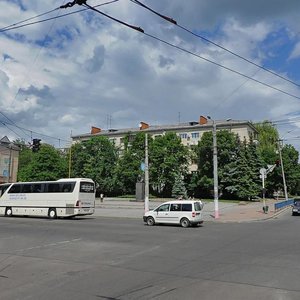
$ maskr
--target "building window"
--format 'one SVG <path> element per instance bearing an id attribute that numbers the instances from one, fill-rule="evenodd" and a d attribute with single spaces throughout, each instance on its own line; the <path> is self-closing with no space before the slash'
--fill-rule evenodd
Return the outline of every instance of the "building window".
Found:
<path id="1" fill-rule="evenodd" d="M 162 134 L 158 134 L 153 136 L 154 138 L 154 139 L 162 137 Z"/>
<path id="2" fill-rule="evenodd" d="M 199 132 L 193 132 L 192 134 L 191 132 L 191 137 L 194 139 L 199 139 Z"/>
<path id="3" fill-rule="evenodd" d="M 181 139 L 187 139 L 188 136 L 187 133 L 180 133 L 179 136 Z"/>

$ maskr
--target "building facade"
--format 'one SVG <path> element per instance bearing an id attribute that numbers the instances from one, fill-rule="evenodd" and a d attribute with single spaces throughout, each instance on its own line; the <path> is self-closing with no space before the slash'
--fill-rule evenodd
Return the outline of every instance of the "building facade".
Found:
<path id="1" fill-rule="evenodd" d="M 11 182 L 15 182 L 17 181 L 17 177 L 19 158 L 19 154 L 20 148 L 14 144 L 5 136 L 0 141 L 0 183 Z"/>
<path id="2" fill-rule="evenodd" d="M 190 122 L 170 125 L 158 125 L 152 126 L 144 122 L 140 122 L 140 126 L 135 128 L 113 129 L 103 130 L 100 128 L 92 127 L 90 133 L 71 136 L 73 143 L 89 140 L 91 138 L 97 136 L 104 136 L 116 144 L 121 150 L 123 146 L 124 137 L 128 135 L 133 136 L 139 132 L 142 131 L 146 132 L 154 138 L 158 136 L 162 136 L 168 132 L 175 132 L 180 138 L 183 145 L 190 147 L 197 145 L 204 133 L 213 130 L 213 122 L 215 123 L 217 130 L 228 130 L 238 135 L 241 141 L 245 140 L 249 141 L 251 136 L 255 140 L 257 137 L 257 131 L 251 122 L 247 121 L 233 120 L 212 120 L 202 116 L 200 116 L 199 120 Z M 190 167 L 190 171 L 195 171 L 197 167 L 196 163 L 191 163 Z"/>
<path id="3" fill-rule="evenodd" d="M 92 127 L 90 133 L 71 136 L 73 143 L 87 140 L 95 136 L 105 136 L 115 143 L 116 146 L 122 146 L 124 137 L 129 134 L 134 135 L 141 131 L 147 132 L 154 137 L 163 135 L 168 132 L 175 132 L 180 137 L 183 144 L 187 146 L 197 145 L 203 134 L 208 131 L 212 131 L 213 127 L 213 121 L 202 116 L 201 115 L 198 121 L 194 121 L 172 125 L 156 125 L 152 126 L 144 122 L 140 122 L 140 126 L 135 128 L 113 129 L 103 130 L 96 127 Z M 244 140 L 249 141 L 251 136 L 255 139 L 257 136 L 257 131 L 251 122 L 247 121 L 231 120 L 215 120 L 217 131 L 222 130 L 228 130 L 239 136 L 240 140 Z"/>

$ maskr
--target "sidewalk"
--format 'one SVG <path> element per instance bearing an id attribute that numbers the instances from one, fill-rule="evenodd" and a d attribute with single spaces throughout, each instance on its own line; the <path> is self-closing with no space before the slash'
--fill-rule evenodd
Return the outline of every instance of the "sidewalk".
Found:
<path id="1" fill-rule="evenodd" d="M 269 208 L 268 213 L 263 213 L 263 202 L 242 202 L 238 203 L 226 202 L 219 202 L 219 219 L 214 219 L 214 202 L 204 202 L 203 217 L 205 222 L 215 222 L 219 223 L 234 222 L 248 222 L 271 219 L 291 207 L 287 207 L 279 211 L 275 211 L 274 204 L 280 202 L 272 199 L 266 200 L 266 204 Z M 112 198 L 105 198 L 102 204 L 99 199 L 96 199 L 96 203 L 95 216 L 129 218 L 137 218 L 142 219 L 144 212 L 144 203 L 134 201 Z M 151 200 L 149 202 L 150 209 L 153 209 L 161 204 L 161 201 Z"/>
<path id="2" fill-rule="evenodd" d="M 275 217 L 279 214 L 290 208 L 289 206 L 284 208 L 280 210 L 275 211 L 274 204 L 280 202 L 269 198 L 266 202 L 266 206 L 268 206 L 268 213 L 264 213 L 263 208 L 264 205 L 263 202 L 241 202 L 235 206 L 227 207 L 221 209 L 219 215 L 219 219 L 214 219 L 215 222 L 247 222 L 263 220 L 271 219 Z"/>

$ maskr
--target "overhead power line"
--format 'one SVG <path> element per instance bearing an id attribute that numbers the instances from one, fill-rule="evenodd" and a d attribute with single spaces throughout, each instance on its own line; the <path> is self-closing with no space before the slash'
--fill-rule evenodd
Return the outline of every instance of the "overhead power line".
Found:
<path id="1" fill-rule="evenodd" d="M 181 47 L 168 42 L 152 35 L 144 32 L 145 35 L 150 37 L 161 42 L 179 50 L 187 53 L 194 56 L 213 64 L 224 69 L 236 74 L 253 81 L 267 87 L 282 93 L 289 96 L 300 100 L 300 97 L 292 94 L 283 90 L 266 83 L 247 75 L 228 67 L 197 54 L 189 50 L 185 49 Z"/>
<path id="2" fill-rule="evenodd" d="M 17 133 L 17 132 L 12 129 L 8 127 L 6 123 L 2 121 L 0 121 L 0 123 L 4 126 L 9 130 L 13 132 L 15 134 L 21 138 L 23 137 Z"/>
<path id="3" fill-rule="evenodd" d="M 127 23 L 110 16 L 102 12 L 95 8 L 95 7 L 115 2 L 120 0 L 111 1 L 93 7 L 87 4 L 86 5 L 86 1 L 75 0 L 62 7 L 65 8 L 70 7 L 76 4 L 83 5 L 87 8 L 77 11 L 47 19 L 25 24 L 15 27 L 11 27 L 4 30 L 1 32 L 5 31 L 38 23 L 76 13 L 90 9 L 108 18 L 125 26 L 138 31 L 151 38 L 161 42 L 179 50 L 211 63 L 224 69 L 234 73 L 248 79 L 267 87 L 282 93 L 293 98 L 300 99 L 300 97 L 292 94 L 283 90 L 266 83 L 228 67 L 204 57 L 189 50 L 183 48 L 179 46 L 173 44 L 162 39 L 147 33 L 145 33 L 143 29 L 139 27 L 131 25 Z"/>
<path id="4" fill-rule="evenodd" d="M 18 127 L 18 125 L 12 120 L 8 117 L 2 112 L 0 110 L 0 114 L 6 118 L 7 120 L 13 124 L 14 124 L 14 126 Z M 28 136 L 28 134 L 24 131 L 21 129 L 22 130 L 24 134 Z M 1 121 L 2 124 L 6 126 L 3 121 L 2 123 Z M 17 135 L 21 137 L 20 135 L 16 133 Z"/>
<path id="5" fill-rule="evenodd" d="M 100 14 L 108 18 L 125 26 L 140 32 L 143 33 L 144 33 L 144 30 L 141 28 L 137 26 L 132 25 L 115 18 L 110 16 L 111 15 L 106 14 L 95 8 L 87 4 L 86 1 L 82 1 L 80 2 L 84 2 L 84 6 L 85 6 L 94 11 L 95 11 Z M 79 0 L 75 1 L 76 2 Z"/>
<path id="6" fill-rule="evenodd" d="M 7 26 L 0 29 L 0 32 L 4 31 L 9 28 L 12 27 L 14 27 L 18 25 L 29 21 L 46 15 L 51 13 L 61 8 L 58 8 L 60 7 L 53 9 L 47 12 L 43 13 L 40 14 L 29 18 L 22 21 L 17 22 Z"/>
<path id="7" fill-rule="evenodd" d="M 17 127 L 19 129 L 30 132 L 32 135 L 32 133 L 39 136 L 48 138 L 53 139 L 59 141 L 69 142 L 70 141 L 62 138 L 56 137 L 55 137 L 44 134 L 28 129 L 19 126 L 15 124 L 10 123 L 3 121 L 0 120 L 0 123 L 4 125 L 6 127 L 12 131 L 17 135 L 21 137 L 20 135 L 8 127 L 7 125 Z"/>
<path id="8" fill-rule="evenodd" d="M 39 17 L 50 13 L 55 11 L 61 8 L 62 7 L 59 7 L 55 9 L 48 12 L 43 13 L 25 20 L 18 22 L 8 26 L 4 27 L 0 29 L 0 33 L 9 31 L 29 26 L 36 24 L 45 22 L 64 17 L 70 15 L 79 13 L 85 11 L 86 11 L 90 8 L 86 8 L 82 9 L 56 16 L 40 20 L 28 23 L 26 23 L 25 22 Z M 111 1 L 110 1 L 93 6 L 94 7 L 98 7 L 114 3 L 114 2 L 118 2 L 120 0 L 113 0 Z M 24 23 L 25 23 L 25 24 L 21 24 Z"/>
<path id="9" fill-rule="evenodd" d="M 158 16 L 169 22 L 185 31 L 205 41 L 206 42 L 211 44 L 239 58 L 265 71 L 286 81 L 300 88 L 300 84 L 297 83 L 273 71 L 265 67 L 260 65 L 241 55 L 236 53 L 229 49 L 205 37 L 201 35 L 196 33 L 189 29 L 179 24 L 173 19 L 169 17 L 163 15 L 149 7 L 137 0 L 128 0 L 135 4 L 140 6 L 148 10 Z"/>
<path id="10" fill-rule="evenodd" d="M 181 51 L 189 54 L 193 56 L 201 59 L 211 63 L 226 70 L 246 78 L 251 80 L 262 85 L 277 91 L 294 98 L 296 98 L 300 100 L 300 97 L 280 89 L 249 76 L 233 69 L 225 66 L 221 64 L 204 57 L 189 50 L 183 48 L 179 46 L 173 44 L 155 36 L 147 33 L 142 29 L 140 27 L 134 26 L 124 22 L 105 14 L 97 9 L 93 8 L 92 8 L 87 4 L 85 2 L 87 1 L 82 1 L 80 2 L 84 2 L 82 5 L 91 9 L 98 13 L 107 17 L 115 21 L 132 29 L 134 29 L 149 37 L 167 45 Z"/>

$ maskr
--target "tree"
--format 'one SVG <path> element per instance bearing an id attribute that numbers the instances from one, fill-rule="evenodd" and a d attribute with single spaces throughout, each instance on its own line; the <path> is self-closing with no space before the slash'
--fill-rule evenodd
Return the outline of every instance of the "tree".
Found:
<path id="1" fill-rule="evenodd" d="M 291 194 L 299 194 L 298 184 L 300 180 L 300 167 L 298 162 L 299 158 L 299 154 L 297 150 L 291 145 L 287 144 L 282 149 L 282 157 L 285 175 L 287 190 Z M 270 175 L 267 179 L 268 187 L 271 193 L 274 191 L 281 190 L 283 191 L 284 189 L 283 185 L 282 168 L 280 164 L 279 164 Z M 278 162 L 279 160 L 279 153 L 278 155 Z"/>
<path id="2" fill-rule="evenodd" d="M 179 174 L 185 178 L 188 170 L 189 152 L 187 148 L 181 143 L 181 139 L 173 132 L 169 132 L 162 136 L 155 137 L 155 138 L 150 146 L 149 154 L 150 172 L 150 180 L 152 192 L 156 195 L 164 197 L 170 197 L 172 194 L 172 188 L 174 184 L 175 180 L 176 174 Z"/>
<path id="3" fill-rule="evenodd" d="M 174 184 L 172 188 L 172 197 L 174 198 L 178 198 L 187 199 L 187 190 L 186 190 L 183 178 L 181 174 L 176 174 L 175 176 L 175 180 Z"/>
<path id="4" fill-rule="evenodd" d="M 279 134 L 277 130 L 270 122 L 266 121 L 262 122 L 264 123 L 255 124 L 255 128 L 257 129 L 258 133 L 258 151 L 263 160 L 266 164 L 274 164 L 278 156 L 276 152 L 277 152 L 278 146 Z"/>
<path id="5" fill-rule="evenodd" d="M 197 180 L 194 175 L 193 182 L 193 186 L 197 181 L 197 189 L 194 194 L 198 197 L 209 197 L 212 195 L 213 185 L 213 139 L 212 132 L 205 132 L 202 137 L 197 146 L 196 151 L 198 159 L 198 163 Z M 223 171 L 224 167 L 231 161 L 232 157 L 235 153 L 238 141 L 238 136 L 226 130 L 217 131 L 218 160 L 218 172 L 219 182 L 222 182 Z"/>
<path id="6" fill-rule="evenodd" d="M 67 160 L 64 154 L 60 151 L 56 149 L 52 146 L 47 144 L 42 144 L 39 151 L 34 153 L 29 149 L 23 146 L 20 152 L 20 161 L 18 173 L 18 181 L 40 181 L 55 180 L 67 177 Z"/>
<path id="7" fill-rule="evenodd" d="M 245 200 L 249 200 L 253 197 L 258 195 L 260 190 L 259 171 L 261 165 L 259 156 L 255 145 L 251 138 L 249 144 L 245 141 L 242 143 L 239 142 L 237 148 L 235 152 L 231 157 L 231 161 L 225 165 L 223 171 L 223 175 L 221 181 L 223 188 L 224 197 L 231 198 L 241 199 Z"/>
<path id="8" fill-rule="evenodd" d="M 135 194 L 135 187 L 138 177 L 143 177 L 144 175 L 141 169 L 141 164 L 145 159 L 145 132 L 141 132 L 133 136 L 128 133 L 124 140 L 124 148 L 120 156 L 117 167 L 116 172 L 115 181 L 118 188 L 118 193 L 125 194 Z M 150 146 L 152 140 L 148 135 L 148 143 Z"/>
<path id="9" fill-rule="evenodd" d="M 19 158 L 18 165 L 18 169 L 17 180 L 20 181 L 27 181 L 27 180 L 30 176 L 30 167 L 29 167 L 32 162 L 33 158 L 33 154 L 31 149 L 25 145 L 26 144 L 22 141 L 18 140 L 14 142 L 20 147 Z"/>
<path id="10" fill-rule="evenodd" d="M 72 177 L 87 177 L 93 179 L 96 185 L 97 191 L 109 195 L 114 192 L 114 182 L 115 170 L 117 162 L 118 156 L 116 147 L 114 145 L 107 137 L 98 136 L 86 141 L 76 144 L 72 146 Z"/>
<path id="11" fill-rule="evenodd" d="M 264 161 L 265 165 L 273 165 L 280 160 L 278 147 L 279 139 L 279 134 L 277 129 L 273 127 L 271 123 L 267 121 L 261 124 L 256 124 L 255 126 L 259 133 L 258 138 L 258 149 Z M 300 177 L 299 165 L 298 161 L 299 155 L 298 151 L 291 145 L 285 145 L 282 150 L 282 156 L 286 180 L 287 188 L 288 192 L 292 193 L 292 194 L 300 192 L 298 189 Z M 284 190 L 283 185 L 282 171 L 281 166 L 277 166 L 272 173 L 269 173 L 266 182 L 266 187 L 270 195 L 272 195 L 274 191 Z"/>

